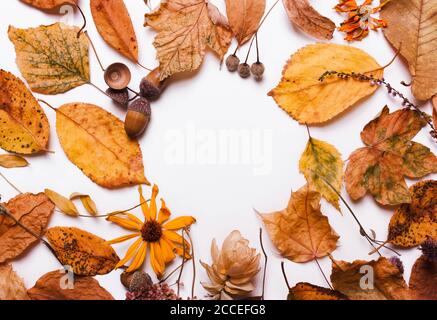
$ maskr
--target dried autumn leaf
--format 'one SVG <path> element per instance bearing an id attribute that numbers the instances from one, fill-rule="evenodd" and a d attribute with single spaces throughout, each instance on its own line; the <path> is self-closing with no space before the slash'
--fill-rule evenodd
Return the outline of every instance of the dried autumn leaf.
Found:
<path id="1" fill-rule="evenodd" d="M 46 150 L 49 138 L 49 123 L 43 110 L 23 82 L 12 74 L 0 69 L 0 147 L 8 151 L 23 154 L 33 154 Z"/>
<path id="2" fill-rule="evenodd" d="M 318 39 L 329 40 L 333 38 L 333 34 L 336 27 L 334 22 L 328 18 L 321 15 L 313 8 L 307 0 L 283 0 L 283 4 L 289 18 L 291 22 L 297 26 L 303 31 L 308 34 Z"/>
<path id="3" fill-rule="evenodd" d="M 51 10 L 59 7 L 65 4 L 77 5 L 78 0 L 21 0 L 21 1 L 26 3 L 37 8 L 45 10 Z"/>
<path id="4" fill-rule="evenodd" d="M 32 300 L 90 300 L 114 300 L 111 294 L 101 286 L 97 280 L 91 277 L 85 277 L 79 276 L 74 278 L 74 283 L 68 283 L 68 277 L 64 272 L 58 271 L 54 271 L 46 274 L 37 281 L 34 287 L 28 290 L 28 294 Z M 61 288 L 61 283 L 66 285 L 70 284 L 73 286 L 69 289 Z"/>
<path id="5" fill-rule="evenodd" d="M 336 148 L 332 145 L 323 141 L 310 137 L 307 147 L 300 160 L 300 170 L 305 176 L 310 186 L 320 193 L 328 201 L 337 209 L 339 210 L 339 197 L 337 193 L 332 190 L 332 188 L 340 192 L 342 187 L 343 169 L 344 164 L 341 158 L 341 155 Z"/>
<path id="6" fill-rule="evenodd" d="M 241 46 L 251 39 L 257 30 L 265 11 L 266 4 L 266 0 L 226 0 L 226 9 L 230 27 L 237 40 L 239 46 Z"/>
<path id="7" fill-rule="evenodd" d="M 42 236 L 44 234 L 50 218 L 54 210 L 54 205 L 45 194 L 41 193 L 36 195 L 27 193 L 20 195 L 3 205 L 13 216 L 29 229 L 35 233 Z M 31 245 L 38 241 L 35 237 L 16 224 L 16 222 L 0 214 L 0 264 L 12 260 L 16 258 L 26 251 Z"/>
<path id="8" fill-rule="evenodd" d="M 126 134 L 123 122 L 108 112 L 97 106 L 83 103 L 64 104 L 57 111 L 57 131 L 60 142 L 68 158 L 76 165 L 93 181 L 103 187 L 110 188 L 117 188 L 130 185 L 141 184 L 149 184 L 144 175 L 144 168 L 141 150 L 137 141 L 130 140 Z"/>
<path id="9" fill-rule="evenodd" d="M 78 193 L 74 193 L 70 196 L 70 200 L 73 201 L 77 199 L 79 199 L 82 203 L 82 204 L 89 214 L 93 215 L 97 215 L 98 214 L 97 207 L 95 203 L 91 198 L 89 195 L 82 194 Z"/>
<path id="10" fill-rule="evenodd" d="M 393 244 L 405 248 L 411 248 L 421 244 L 429 237 L 437 238 L 437 181 L 431 180 L 419 182 L 410 187 L 411 203 L 403 204 L 395 210 L 395 212 L 390 221 L 389 228 L 388 241 Z"/>
<path id="11" fill-rule="evenodd" d="M 426 123 L 419 113 L 410 109 L 403 109 L 390 113 L 388 108 L 384 107 L 380 115 L 366 125 L 361 134 L 361 139 L 367 146 L 356 150 L 349 158 L 349 162 L 345 174 L 346 189 L 353 200 L 357 200 L 363 197 L 368 190 L 378 203 L 384 205 L 396 205 L 410 202 L 411 198 L 404 177 L 419 178 L 437 171 L 437 159 L 428 148 L 411 140 Z"/>
<path id="12" fill-rule="evenodd" d="M 55 204 L 57 208 L 67 215 L 75 217 L 79 215 L 79 213 L 76 207 L 72 201 L 68 199 L 56 192 L 46 188 L 45 193 L 50 200 Z"/>
<path id="13" fill-rule="evenodd" d="M 433 119 L 434 127 L 437 127 L 437 96 L 434 96 L 432 100 L 433 110 Z"/>
<path id="14" fill-rule="evenodd" d="M 203 60 L 207 48 L 213 50 L 218 56 L 222 60 L 230 45 L 232 37 L 232 33 L 225 17 L 221 14 L 217 8 L 206 0 L 163 0 L 158 9 L 146 15 L 145 26 L 149 26 L 158 32 L 154 42 L 154 45 L 157 50 L 157 57 L 160 63 L 160 81 L 176 73 L 188 71 L 193 71 L 199 68 Z"/>
<path id="15" fill-rule="evenodd" d="M 29 296 L 27 295 L 27 291 L 24 284 L 22 279 L 17 275 L 10 264 L 0 264 L 0 300 L 29 300 Z"/>
<path id="16" fill-rule="evenodd" d="M 104 40 L 112 47 L 121 53 L 121 54 L 135 62 L 138 62 L 138 46 L 136 34 L 128 11 L 123 0 L 91 0 L 90 3 L 92 15 L 97 29 Z"/>
<path id="17" fill-rule="evenodd" d="M 427 100 L 437 93 L 437 59 L 437 0 L 398 0 L 391 1 L 383 7 L 381 14 L 382 19 L 386 20 L 388 25 L 384 32 L 385 36 L 388 40 L 395 48 L 400 49 L 400 54 L 408 63 L 413 80 L 412 85 L 412 92 L 415 97 L 420 100 Z"/>
<path id="18" fill-rule="evenodd" d="M 9 28 L 8 34 L 15 47 L 17 58 L 17 63 L 22 74 L 28 83 L 32 91 L 44 94 L 54 94 L 63 93 L 90 81 L 88 49 L 89 45 L 87 37 L 83 34 L 77 37 L 80 28 L 73 26 L 69 26 L 62 23 L 57 23 L 52 25 L 26 29 L 18 29 L 11 26 Z"/>
<path id="19" fill-rule="evenodd" d="M 411 292 L 413 299 L 424 300 L 437 300 L 437 261 L 430 261 L 424 256 L 419 257 L 413 266 L 410 277 L 409 284 Z"/>
<path id="20" fill-rule="evenodd" d="M 0 155 L 0 166 L 6 168 L 14 168 L 25 167 L 29 165 L 28 161 L 22 157 L 15 155 Z"/>
<path id="21" fill-rule="evenodd" d="M 75 274 L 81 276 L 87 276 L 104 275 L 112 272 L 120 259 L 112 248 L 105 240 L 90 233 L 77 228 L 58 227 L 47 230 L 47 237 L 62 264 L 70 266 Z"/>
<path id="22" fill-rule="evenodd" d="M 261 217 L 266 227 L 271 240 L 282 255 L 288 259 L 298 263 L 304 263 L 319 258 L 325 257 L 336 249 L 339 237 L 329 224 L 328 218 L 321 213 L 320 208 L 321 194 L 310 189 L 308 185 L 303 187 L 292 195 L 287 208 L 282 211 L 269 214 L 260 214 Z"/>
<path id="23" fill-rule="evenodd" d="M 391 263 L 388 259 L 382 257 L 375 261 L 369 261 L 357 260 L 352 263 L 344 261 L 335 261 L 332 266 L 332 270 L 331 281 L 334 289 L 339 291 L 346 295 L 352 300 L 410 300 L 410 294 L 408 288 L 401 271 L 396 265 Z"/>
<path id="24" fill-rule="evenodd" d="M 317 124 L 325 122 L 335 117 L 362 99 L 374 93 L 377 86 L 371 86 L 369 83 L 352 79 L 332 79 L 323 82 L 319 81 L 321 75 L 328 70 L 363 73 L 379 78 L 383 76 L 383 70 L 373 58 L 362 50 L 352 47 L 343 45 L 318 43 L 306 46 L 293 55 L 284 67 L 282 79 L 278 86 L 269 93 L 280 107 L 301 124 Z"/>
<path id="25" fill-rule="evenodd" d="M 349 300 L 347 296 L 338 291 L 325 288 L 307 283 L 297 283 L 296 286 L 290 289 L 289 294 L 287 300 L 315 300 L 319 301 L 324 300 Z"/>

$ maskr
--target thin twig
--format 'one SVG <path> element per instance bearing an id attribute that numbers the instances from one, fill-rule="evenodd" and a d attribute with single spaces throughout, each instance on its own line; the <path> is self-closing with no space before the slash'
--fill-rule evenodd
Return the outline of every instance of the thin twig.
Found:
<path id="1" fill-rule="evenodd" d="M 284 279 L 286 284 L 288 288 L 288 290 L 291 290 L 291 287 L 288 281 L 287 276 L 285 270 L 285 263 L 283 262 L 281 262 L 281 268 Z"/>
<path id="2" fill-rule="evenodd" d="M 320 271 L 323 276 L 324 279 L 330 288 L 331 290 L 335 290 L 334 289 L 331 284 L 328 280 L 317 258 L 315 258 L 315 260 Z"/>
<path id="3" fill-rule="evenodd" d="M 183 251 L 182 264 L 180 270 L 180 271 L 177 282 L 177 295 L 179 298 L 180 294 L 180 285 L 183 272 L 185 263 L 186 247 L 184 241 L 182 241 Z M 184 234 L 185 230 L 184 228 L 182 231 L 182 238 L 185 239 L 185 238 Z"/>
<path id="4" fill-rule="evenodd" d="M 260 243 L 261 248 L 264 255 L 265 260 L 263 276 L 261 301 L 262 300 L 264 300 L 265 294 L 266 275 L 268 263 L 268 256 L 265 250 L 263 243 L 263 230 L 264 229 L 260 228 L 260 233 L 259 237 Z"/>
<path id="5" fill-rule="evenodd" d="M 189 230 L 186 229 L 186 232 L 190 242 L 191 250 L 191 256 L 193 268 L 193 273 L 192 288 L 191 297 L 194 301 L 195 295 L 195 283 L 197 274 L 196 273 L 195 253 L 194 248 L 194 244 L 191 236 Z"/>
<path id="6" fill-rule="evenodd" d="M 95 46 L 87 31 L 84 32 L 84 33 L 88 39 L 90 43 L 95 55 L 100 66 L 103 72 L 107 71 L 106 70 L 103 65 L 98 54 Z"/>
<path id="7" fill-rule="evenodd" d="M 75 4 L 76 8 L 77 8 L 81 15 L 83 20 L 83 24 L 81 28 L 78 32 L 77 34 L 77 38 L 79 38 L 83 30 L 85 30 L 85 29 L 87 25 L 87 21 L 86 17 L 84 13 L 78 4 Z"/>
<path id="8" fill-rule="evenodd" d="M 150 199 L 144 202 L 137 205 L 129 209 L 122 211 L 117 211 L 115 212 L 102 215 L 78 215 L 78 217 L 87 218 L 104 218 L 118 215 L 123 214 L 136 209 L 145 204 L 151 201 Z"/>
<path id="9" fill-rule="evenodd" d="M 16 187 L 9 179 L 0 172 L 0 176 L 16 191 L 20 194 L 23 194 L 23 192 Z"/>

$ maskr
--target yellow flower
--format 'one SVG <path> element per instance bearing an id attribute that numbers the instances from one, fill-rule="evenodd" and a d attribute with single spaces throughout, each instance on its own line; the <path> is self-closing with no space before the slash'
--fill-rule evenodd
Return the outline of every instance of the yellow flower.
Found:
<path id="1" fill-rule="evenodd" d="M 144 222 L 135 216 L 129 213 L 124 213 L 110 216 L 106 219 L 134 233 L 107 242 L 112 245 L 136 238 L 137 238 L 128 250 L 125 257 L 119 262 L 116 268 L 120 268 L 130 261 L 132 262 L 126 272 L 132 272 L 138 270 L 144 263 L 148 251 L 150 251 L 150 262 L 152 267 L 158 278 L 162 277 L 165 271 L 166 265 L 173 261 L 177 255 L 183 256 L 185 252 L 185 259 L 190 259 L 190 244 L 180 235 L 176 231 L 187 228 L 196 222 L 195 218 L 188 216 L 179 217 L 173 220 L 169 220 L 171 215 L 170 211 L 166 206 L 165 201 L 161 200 L 162 203 L 159 212 L 157 212 L 156 198 L 159 192 L 158 186 L 154 185 L 150 205 L 146 202 L 143 196 L 141 185 L 139 188 L 141 208 L 144 216 Z"/>

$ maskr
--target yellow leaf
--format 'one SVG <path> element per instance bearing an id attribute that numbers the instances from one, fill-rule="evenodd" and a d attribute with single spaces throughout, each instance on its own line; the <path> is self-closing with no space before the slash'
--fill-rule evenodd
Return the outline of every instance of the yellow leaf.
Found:
<path id="1" fill-rule="evenodd" d="M 19 156 L 13 155 L 0 155 L 0 166 L 6 168 L 12 168 L 25 167 L 29 165 L 29 163 L 23 158 Z"/>
<path id="2" fill-rule="evenodd" d="M 0 70 L 0 147 L 8 151 L 23 154 L 32 154 L 45 151 L 48 143 L 50 130 L 47 118 L 43 110 L 22 81 L 7 71 Z"/>
<path id="3" fill-rule="evenodd" d="M 20 0 L 22 1 L 37 8 L 45 10 L 51 10 L 59 7 L 64 4 L 68 4 L 75 5 L 77 4 L 78 0 Z"/>
<path id="4" fill-rule="evenodd" d="M 110 188 L 116 188 L 139 184 L 149 184 L 144 175 L 143 159 L 140 147 L 137 141 L 129 139 L 124 129 L 124 123 L 113 115 L 99 107 L 94 105 L 81 103 L 65 104 L 57 110 L 57 131 L 60 142 L 68 158 L 76 165 L 93 181 L 103 187 Z"/>
<path id="5" fill-rule="evenodd" d="M 146 15 L 145 26 L 149 26 L 158 32 L 154 42 L 154 45 L 157 50 L 157 57 L 160 63 L 161 81 L 176 73 L 196 70 L 201 64 L 208 47 L 215 52 L 222 60 L 231 43 L 232 35 L 226 19 L 218 10 L 215 6 L 205 0 L 164 0 L 158 9 Z"/>
<path id="6" fill-rule="evenodd" d="M 269 234 L 270 238 L 282 256 L 294 262 L 301 263 L 307 262 L 319 258 L 325 257 L 336 249 L 339 237 L 329 224 L 328 218 L 321 213 L 320 208 L 321 195 L 317 192 L 310 190 L 309 185 L 303 187 L 292 195 L 287 208 L 281 211 L 270 214 L 260 214 Z"/>
<path id="7" fill-rule="evenodd" d="M 344 163 L 341 158 L 341 155 L 334 146 L 323 141 L 312 138 L 310 138 L 305 151 L 300 160 L 300 170 L 305 176 L 310 186 L 320 193 L 328 201 L 339 210 L 339 197 L 337 193 L 333 191 L 332 187 L 340 193 L 342 188 L 343 168 Z"/>
<path id="8" fill-rule="evenodd" d="M 377 62 L 370 55 L 359 49 L 348 46 L 333 44 L 323 44 L 319 43 L 306 46 L 293 55 L 284 68 L 282 79 L 278 86 L 269 93 L 280 107 L 301 124 L 319 124 L 332 119 L 362 99 L 374 93 L 377 87 L 365 82 L 352 79 L 343 79 L 333 78 L 327 81 L 319 81 L 321 75 L 328 70 L 346 72 L 365 73 L 379 79 L 383 75 L 383 71 Z"/>
<path id="9" fill-rule="evenodd" d="M 73 201 L 77 199 L 79 199 L 82 203 L 82 204 L 89 214 L 93 215 L 97 215 L 98 213 L 96 205 L 89 195 L 86 195 L 78 193 L 74 193 L 70 196 L 70 200 Z"/>
<path id="10" fill-rule="evenodd" d="M 50 200 L 55 204 L 57 208 L 67 215 L 75 217 L 79 215 L 79 213 L 76 207 L 73 202 L 61 195 L 49 189 L 45 189 L 45 193 Z"/>
<path id="11" fill-rule="evenodd" d="M 89 45 L 87 37 L 82 33 L 78 39 L 79 28 L 61 23 L 57 23 L 52 25 L 26 29 L 18 29 L 11 26 L 9 28 L 8 34 L 15 47 L 17 58 L 17 63 L 22 74 L 28 83 L 32 91 L 44 94 L 54 94 L 63 93 L 90 81 L 88 49 Z"/>

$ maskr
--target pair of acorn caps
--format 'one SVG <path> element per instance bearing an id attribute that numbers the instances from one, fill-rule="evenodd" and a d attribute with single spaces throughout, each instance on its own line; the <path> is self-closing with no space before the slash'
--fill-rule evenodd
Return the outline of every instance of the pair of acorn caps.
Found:
<path id="1" fill-rule="evenodd" d="M 130 138 L 135 138 L 141 135 L 147 128 L 150 122 L 152 113 L 151 108 L 150 101 L 156 100 L 161 94 L 165 87 L 166 82 L 160 81 L 160 73 L 158 68 L 151 71 L 140 83 L 138 97 L 130 103 L 128 86 L 131 80 L 131 73 L 128 67 L 122 63 L 113 63 L 106 70 L 104 76 L 105 81 L 109 88 L 106 91 L 107 95 L 111 97 L 114 101 L 120 105 L 127 107 L 127 112 L 125 120 L 125 131 Z"/>

